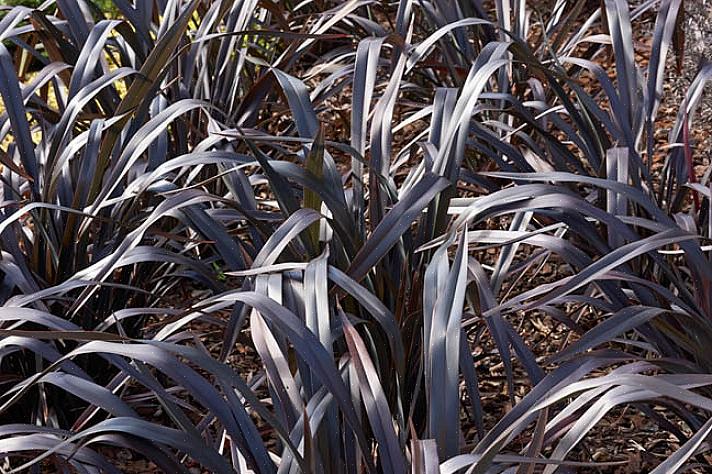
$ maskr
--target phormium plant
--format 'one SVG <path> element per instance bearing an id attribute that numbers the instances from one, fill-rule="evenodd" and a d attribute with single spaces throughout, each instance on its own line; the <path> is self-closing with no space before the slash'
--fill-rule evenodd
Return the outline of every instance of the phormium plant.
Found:
<path id="1" fill-rule="evenodd" d="M 712 410 L 712 267 L 709 256 L 712 221 L 710 170 L 695 174 L 694 117 L 712 66 L 702 63 L 665 141 L 655 135 L 669 50 L 680 43 L 682 0 L 576 2 L 476 1 L 320 1 L 296 3 L 249 0 L 114 0 L 112 10 L 89 0 L 49 0 L 33 8 L 20 6 L 0 8 L 0 154 L 2 201 L 0 205 L 0 468 L 4 472 L 120 472 L 116 449 L 128 450 L 166 472 L 187 472 L 196 463 L 208 472 L 456 473 L 573 471 L 617 465 L 570 454 L 616 406 L 631 406 L 680 441 L 652 471 L 665 473 L 707 464 Z M 655 20 L 645 66 L 635 62 L 635 24 L 644 16 Z M 491 373 L 499 373 L 511 407 L 500 411 L 480 390 Z M 532 338 L 532 320 L 544 320 L 562 336 L 557 344 L 543 348 Z"/>

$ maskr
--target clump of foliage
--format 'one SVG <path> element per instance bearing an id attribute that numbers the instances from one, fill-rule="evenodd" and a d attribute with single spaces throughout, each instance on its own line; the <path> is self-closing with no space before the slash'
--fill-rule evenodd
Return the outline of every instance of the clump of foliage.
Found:
<path id="1" fill-rule="evenodd" d="M 506 472 L 563 471 L 596 464 L 566 457 L 615 406 L 632 405 L 681 439 L 681 447 L 654 470 L 663 474 L 703 460 L 711 427 L 712 267 L 707 243 L 712 234 L 710 170 L 695 176 L 690 130 L 711 65 L 702 64 L 665 142 L 655 136 L 668 52 L 678 36 L 681 0 L 664 0 L 633 7 L 623 0 L 606 0 L 599 5 L 558 0 L 545 12 L 522 1 L 498 2 L 491 13 L 478 1 L 384 2 L 204 0 L 113 1 L 118 13 L 112 18 L 85 0 L 60 0 L 0 10 L 1 176 L 0 257 L 0 455 L 6 473 L 44 465 L 58 472 L 118 472 L 109 447 L 131 450 L 167 472 L 186 472 L 193 462 L 212 472 Z M 498 362 L 502 364 L 513 408 L 493 423 L 486 421 L 479 380 Z M 516 323 L 537 315 L 562 325 L 568 338 L 554 353 L 537 354 Z M 645 67 L 636 63 L 630 18 L 655 14 L 651 54 Z M 241 347 L 254 350 L 263 366 L 254 374 L 240 370 Z M 614 79 L 599 63 L 612 56 Z M 548 263 L 558 267 L 554 276 L 541 272 Z"/>

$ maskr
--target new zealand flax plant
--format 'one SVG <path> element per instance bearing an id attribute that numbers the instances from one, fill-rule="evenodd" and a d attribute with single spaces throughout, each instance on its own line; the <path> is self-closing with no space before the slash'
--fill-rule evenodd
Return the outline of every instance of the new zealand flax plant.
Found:
<path id="1" fill-rule="evenodd" d="M 655 136 L 670 48 L 681 39 L 682 0 L 577 2 L 476 1 L 346 1 L 280 2 L 249 0 L 114 0 L 110 12 L 87 0 L 49 0 L 34 8 L 17 6 L 0 10 L 1 175 L 0 234 L 0 467 L 3 472 L 121 472 L 116 450 L 127 450 L 165 472 L 186 472 L 196 464 L 211 473 L 399 473 L 572 472 L 615 465 L 572 454 L 615 407 L 631 407 L 680 441 L 652 472 L 666 473 L 707 463 L 712 409 L 712 296 L 710 170 L 696 176 L 690 132 L 712 66 L 702 63 L 665 141 Z M 646 65 L 636 64 L 633 30 L 641 17 L 656 18 Z M 511 408 L 493 408 L 481 388 L 500 368 Z M 534 317 L 549 322 L 563 336 L 557 346 L 543 350 L 531 334 Z"/>

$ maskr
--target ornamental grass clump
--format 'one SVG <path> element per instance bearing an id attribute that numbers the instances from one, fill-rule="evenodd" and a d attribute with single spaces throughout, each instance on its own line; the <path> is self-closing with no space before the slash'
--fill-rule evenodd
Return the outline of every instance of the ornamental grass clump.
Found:
<path id="1" fill-rule="evenodd" d="M 664 473 L 707 464 L 712 418 L 712 270 L 709 240 L 712 235 L 710 168 L 700 174 L 691 133 L 712 65 L 702 63 L 665 138 L 659 133 L 667 63 L 682 52 L 682 0 L 577 2 L 422 2 L 201 0 L 115 1 L 109 15 L 90 0 L 49 0 L 34 8 L 19 6 L 0 9 L 0 190 L 0 462 L 3 472 L 133 472 L 117 454 L 124 451 L 164 472 L 252 472 L 399 473 L 571 472 L 618 466 L 621 458 L 594 459 L 579 448 L 618 407 L 629 407 L 679 441 L 649 468 Z M 655 19 L 644 64 L 635 55 L 639 19 Z M 542 320 L 558 337 L 544 345 L 534 333 Z M 508 400 L 493 407 L 492 380 Z"/>

